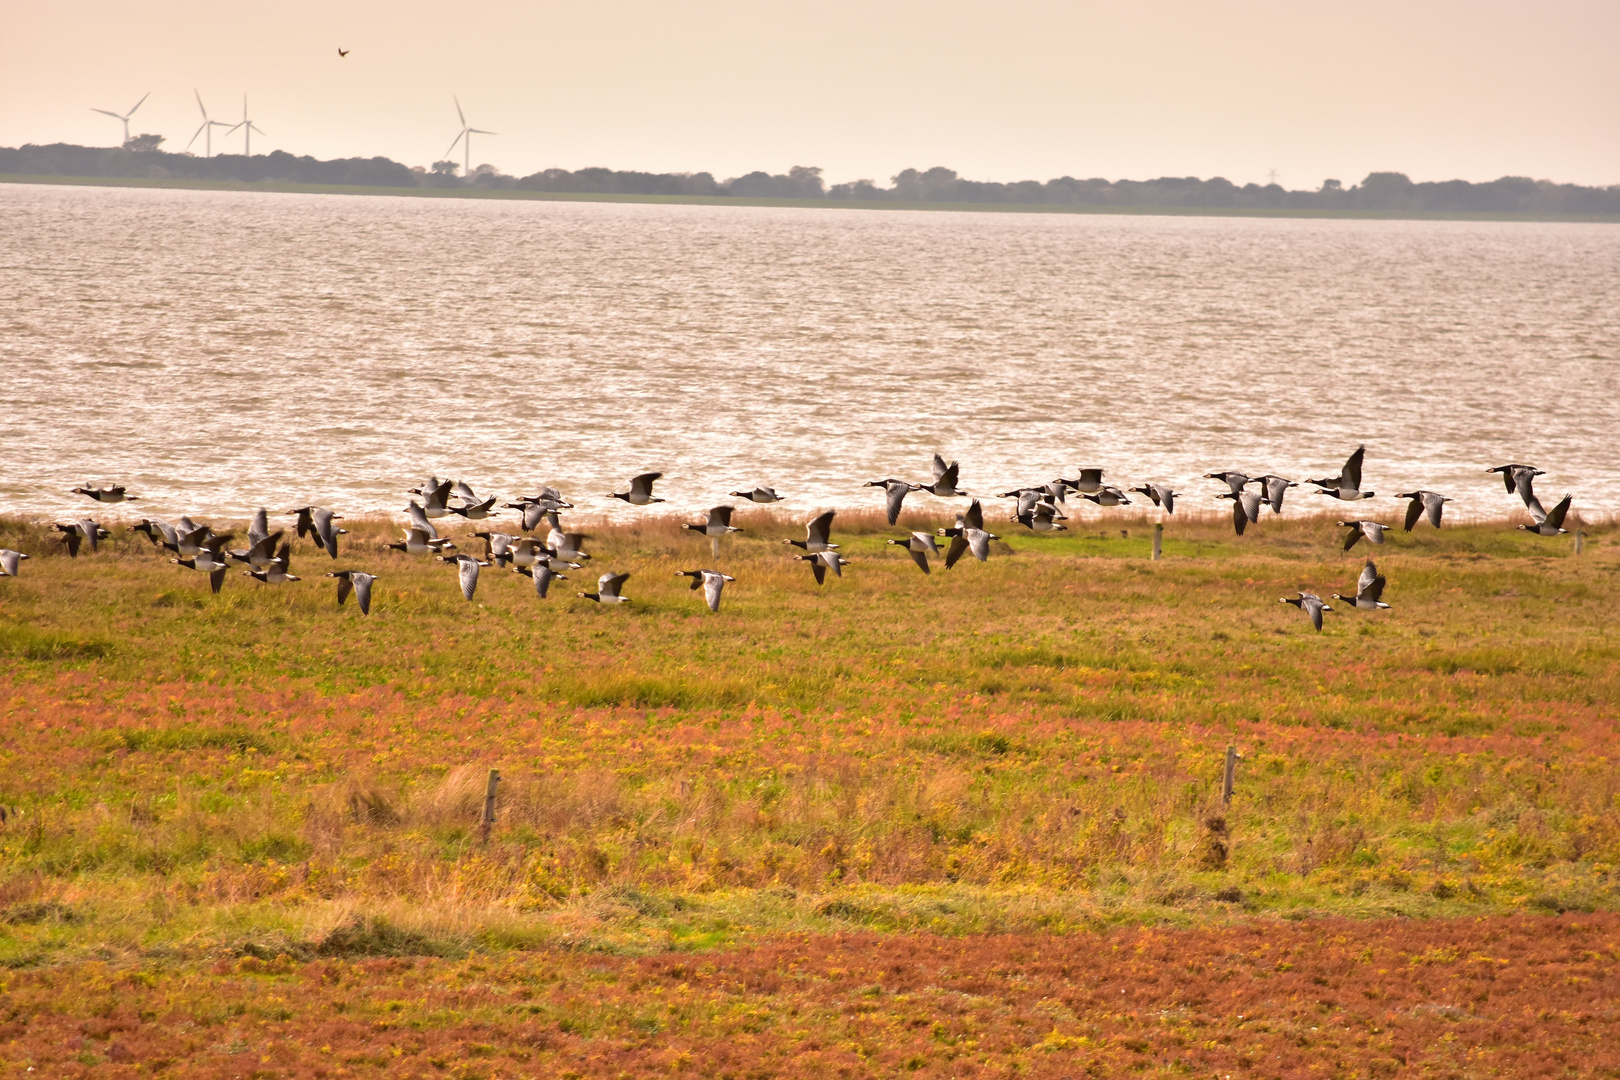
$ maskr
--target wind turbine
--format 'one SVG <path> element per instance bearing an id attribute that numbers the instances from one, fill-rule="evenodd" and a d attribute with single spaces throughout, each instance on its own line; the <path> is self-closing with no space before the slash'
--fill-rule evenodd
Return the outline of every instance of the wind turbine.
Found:
<path id="1" fill-rule="evenodd" d="M 149 90 L 138 102 L 125 113 L 121 114 L 106 109 L 92 108 L 93 111 L 118 119 L 123 123 L 124 131 L 124 137 L 123 144 L 126 145 L 130 142 L 129 125 L 130 118 L 150 94 Z"/>
<path id="2" fill-rule="evenodd" d="M 465 156 L 464 175 L 470 175 L 470 135 L 475 133 L 495 135 L 495 132 L 472 128 L 468 126 L 463 112 L 459 104 L 459 100 L 453 96 L 462 128 L 447 150 L 447 154 L 453 151 L 457 142 L 463 143 Z"/>
<path id="3" fill-rule="evenodd" d="M 208 115 L 200 97 L 200 92 L 193 89 L 204 121 L 185 146 L 188 152 L 198 135 L 203 135 L 205 139 L 205 157 L 211 157 L 211 130 L 213 126 L 232 127 L 227 122 L 219 121 L 213 121 Z"/>
<path id="4" fill-rule="evenodd" d="M 248 117 L 247 97 L 244 93 L 244 120 L 233 126 L 226 132 L 227 136 L 239 128 L 244 129 L 245 141 L 245 147 L 244 152 L 245 156 L 251 157 L 251 134 L 256 130 L 262 135 L 266 134 L 254 124 Z"/>

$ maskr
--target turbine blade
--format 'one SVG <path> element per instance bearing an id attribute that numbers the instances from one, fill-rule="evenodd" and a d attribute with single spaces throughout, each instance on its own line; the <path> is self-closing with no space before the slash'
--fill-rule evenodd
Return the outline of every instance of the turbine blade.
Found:
<path id="1" fill-rule="evenodd" d="M 444 154 L 447 159 L 454 150 L 455 146 L 461 141 L 465 134 L 465 130 L 463 133 L 459 134 Z"/>
<path id="2" fill-rule="evenodd" d="M 492 131 L 488 131 L 481 129 L 470 129 L 469 127 L 468 132 L 475 133 L 493 135 L 499 134 Z"/>
<path id="3" fill-rule="evenodd" d="M 199 91 L 194 87 L 194 93 L 202 115 L 205 121 L 209 119 L 204 106 L 201 100 Z"/>
<path id="4" fill-rule="evenodd" d="M 151 91 L 148 91 L 129 111 L 123 118 L 125 119 L 129 116 L 131 116 L 150 95 Z"/>
<path id="5" fill-rule="evenodd" d="M 186 145 L 185 150 L 189 151 L 195 140 L 207 128 L 208 124 L 205 120 L 205 123 L 198 128 Z"/>
<path id="6" fill-rule="evenodd" d="M 460 121 L 464 129 L 467 127 L 464 114 L 459 104 L 459 99 L 453 95 L 453 100 L 455 103 Z"/>

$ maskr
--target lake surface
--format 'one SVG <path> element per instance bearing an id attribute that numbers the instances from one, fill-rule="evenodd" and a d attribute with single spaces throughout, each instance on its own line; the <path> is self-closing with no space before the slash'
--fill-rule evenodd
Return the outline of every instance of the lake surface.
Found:
<path id="1" fill-rule="evenodd" d="M 658 490 L 675 507 L 710 506 L 739 485 L 774 484 L 794 507 L 880 505 L 863 481 L 895 475 L 926 482 L 933 451 L 962 460 L 962 485 L 989 494 L 1099 465 L 1113 483 L 1158 479 L 1185 491 L 1188 509 L 1216 509 L 1211 469 L 1331 476 L 1359 442 L 1368 444 L 1365 484 L 1386 495 L 1421 485 L 1455 496 L 1459 514 L 1493 515 L 1516 507 L 1486 466 L 1526 460 L 1548 471 L 1537 487 L 1547 505 L 1568 489 L 1588 514 L 1620 510 L 1620 227 L 1597 224 L 1324 220 L 879 211 L 453 200 L 12 185 L 0 185 L 0 511 L 54 513 L 92 505 L 65 493 L 78 483 L 127 483 L 146 512 L 234 514 L 317 503 L 348 513 L 404 508 L 404 490 L 432 472 L 508 497 L 552 482 L 590 509 L 640 471 L 663 470 Z"/>

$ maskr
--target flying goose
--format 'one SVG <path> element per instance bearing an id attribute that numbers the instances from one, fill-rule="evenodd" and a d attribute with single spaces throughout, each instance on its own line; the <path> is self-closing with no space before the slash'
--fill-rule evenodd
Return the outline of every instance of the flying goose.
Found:
<path id="1" fill-rule="evenodd" d="M 1271 474 L 1266 474 L 1249 481 L 1260 485 L 1262 500 L 1276 515 L 1281 513 L 1286 490 L 1299 486 L 1296 482 Z"/>
<path id="2" fill-rule="evenodd" d="M 599 576 L 597 593 L 577 593 L 579 597 L 593 600 L 602 604 L 614 604 L 631 602 L 629 598 L 620 594 L 620 590 L 631 573 L 605 573 Z"/>
<path id="3" fill-rule="evenodd" d="M 683 576 L 691 578 L 690 589 L 695 591 L 701 586 L 704 590 L 706 604 L 712 612 L 718 612 L 725 583 L 735 581 L 734 577 L 712 570 L 701 569 L 688 571 L 676 571 L 674 576 Z"/>
<path id="4" fill-rule="evenodd" d="M 1510 494 L 1521 493 L 1521 476 L 1525 482 L 1536 476 L 1545 475 L 1544 470 L 1525 464 L 1507 464 L 1487 469 L 1487 473 L 1501 473 L 1506 491 Z"/>
<path id="5" fill-rule="evenodd" d="M 327 577 L 338 579 L 337 588 L 337 602 L 340 607 L 344 605 L 352 591 L 363 615 L 369 615 L 373 583 L 376 579 L 375 575 L 355 570 L 343 570 L 327 573 Z"/>
<path id="6" fill-rule="evenodd" d="M 959 514 L 955 527 L 937 529 L 937 535 L 950 537 L 951 541 L 946 554 L 945 565 L 950 570 L 964 553 L 971 552 L 978 561 L 985 562 L 989 555 L 989 541 L 1000 537 L 985 530 L 980 500 L 974 499 L 965 514 Z"/>
<path id="7" fill-rule="evenodd" d="M 1318 632 L 1322 629 L 1322 612 L 1333 610 L 1330 605 L 1325 604 L 1316 594 L 1305 592 L 1300 592 L 1297 598 L 1280 597 L 1279 602 L 1290 604 L 1297 607 L 1310 617 L 1313 625 Z"/>
<path id="8" fill-rule="evenodd" d="M 730 505 L 722 505 L 711 508 L 707 513 L 707 522 L 694 524 L 690 523 L 682 523 L 682 529 L 697 531 L 712 538 L 723 536 L 731 532 L 738 532 L 743 530 L 730 524 L 734 508 Z"/>
<path id="9" fill-rule="evenodd" d="M 1155 505 L 1163 508 L 1166 513 L 1173 514 L 1175 493 L 1172 489 L 1167 486 L 1150 482 L 1140 486 L 1131 488 L 1130 491 L 1146 495 Z"/>
<path id="10" fill-rule="evenodd" d="M 1103 468 L 1082 468 L 1079 472 L 1079 477 L 1074 480 L 1059 478 L 1054 482 L 1063 486 L 1070 490 L 1085 494 L 1095 494 L 1103 488 L 1102 477 L 1104 472 Z"/>
<path id="11" fill-rule="evenodd" d="M 253 568 L 266 569 L 274 559 L 277 546 L 284 534 L 284 530 L 278 530 L 274 533 L 264 536 L 253 542 L 248 549 L 227 551 L 227 555 L 236 561 L 249 563 Z"/>
<path id="12" fill-rule="evenodd" d="M 958 487 L 959 463 L 954 460 L 947 464 L 939 454 L 935 453 L 932 460 L 933 483 L 925 485 L 916 485 L 914 489 L 927 491 L 939 497 L 965 497 L 968 493 Z"/>
<path id="13" fill-rule="evenodd" d="M 1374 562 L 1368 559 L 1359 577 L 1355 596 L 1346 596 L 1336 593 L 1332 594 L 1333 599 L 1343 601 L 1358 609 L 1365 610 L 1387 609 L 1391 606 L 1380 599 L 1386 585 L 1386 577 L 1378 572 Z"/>
<path id="14" fill-rule="evenodd" d="M 1344 541 L 1343 550 L 1350 551 L 1363 536 L 1372 544 L 1384 544 L 1385 534 L 1390 526 L 1371 521 L 1338 521 L 1338 525 L 1349 529 Z"/>
<path id="15" fill-rule="evenodd" d="M 827 569 L 832 569 L 835 574 L 841 578 L 841 567 L 851 562 L 837 552 L 830 550 L 821 550 L 805 554 L 792 556 L 793 559 L 810 563 L 818 586 L 824 583 Z"/>
<path id="16" fill-rule="evenodd" d="M 1203 478 L 1216 480 L 1227 484 L 1232 496 L 1239 495 L 1252 478 L 1243 473 L 1229 470 L 1203 474 Z"/>
<path id="17" fill-rule="evenodd" d="M 1534 525 L 1519 524 L 1519 529 L 1535 533 L 1542 536 L 1555 536 L 1568 532 L 1562 526 L 1572 501 L 1572 495 L 1566 494 L 1554 508 L 1538 519 Z"/>
<path id="18" fill-rule="evenodd" d="M 890 525 L 896 524 L 906 494 L 919 489 L 921 485 L 915 485 L 903 480 L 890 478 L 881 480 L 867 482 L 862 486 L 883 488 L 886 493 L 886 508 L 887 518 Z"/>
<path id="19" fill-rule="evenodd" d="M 391 549 L 415 555 L 426 554 L 437 554 L 446 548 L 454 550 L 455 544 L 446 538 L 439 538 L 417 527 L 407 530 L 403 541 L 386 545 Z"/>
<path id="20" fill-rule="evenodd" d="M 781 543 L 802 548 L 811 553 L 837 549 L 839 545 L 830 543 L 830 528 L 836 512 L 828 510 L 818 515 L 806 523 L 806 539 L 802 541 L 785 539 Z"/>
<path id="21" fill-rule="evenodd" d="M 542 599 L 547 598 L 551 582 L 556 579 L 565 580 L 568 576 L 553 569 L 549 562 L 538 561 L 528 565 L 512 567 L 514 573 L 531 577 L 538 597 Z"/>
<path id="22" fill-rule="evenodd" d="M 129 527 L 129 531 L 144 534 L 154 546 L 162 546 L 178 552 L 178 536 L 175 527 L 164 521 L 157 519 L 144 519 L 139 523 Z"/>
<path id="23" fill-rule="evenodd" d="M 480 567 L 491 565 L 466 554 L 458 554 L 453 556 L 439 555 L 440 561 L 458 566 L 460 587 L 465 599 L 469 601 L 473 600 L 479 577 Z"/>
<path id="24" fill-rule="evenodd" d="M 325 508 L 309 506 L 286 512 L 297 517 L 297 537 L 302 538 L 307 534 L 318 547 L 325 549 L 331 558 L 337 558 L 337 535 L 347 534 L 347 530 L 335 527 L 332 522 L 342 519 Z"/>
<path id="25" fill-rule="evenodd" d="M 1426 515 L 1431 526 L 1438 529 L 1441 525 L 1443 505 L 1453 500 L 1434 492 L 1420 489 L 1409 493 L 1398 494 L 1395 498 L 1411 500 L 1405 512 L 1404 531 L 1410 532 L 1422 517 Z"/>
<path id="26" fill-rule="evenodd" d="M 662 472 L 649 472 L 632 478 L 629 491 L 625 493 L 608 493 L 606 497 L 620 499 L 632 505 L 643 505 L 667 501 L 652 495 L 653 483 L 662 477 Z"/>
<path id="27" fill-rule="evenodd" d="M 557 558 L 576 563 L 588 560 L 592 557 L 582 549 L 583 542 L 590 538 L 588 534 L 581 532 L 565 532 L 560 529 L 554 529 L 548 534 L 546 546 Z"/>
<path id="28" fill-rule="evenodd" d="M 940 555 L 940 550 L 934 537 L 927 533 L 913 531 L 907 540 L 889 539 L 886 544 L 905 547 L 913 560 L 925 574 L 931 573 L 928 558 L 929 554 Z"/>
<path id="29" fill-rule="evenodd" d="M 1239 490 L 1220 493 L 1215 496 L 1216 499 L 1230 499 L 1233 503 L 1233 523 L 1236 534 L 1241 537 L 1251 522 L 1258 523 L 1261 503 L 1261 494 L 1241 488 Z"/>
<path id="30" fill-rule="evenodd" d="M 87 486 L 72 488 L 72 493 L 86 496 L 100 503 L 111 504 L 127 501 L 136 501 L 140 496 L 128 494 L 124 486 L 115 486 L 103 489 L 95 489 Z"/>
<path id="31" fill-rule="evenodd" d="M 532 532 L 543 522 L 555 522 L 556 512 L 559 506 L 536 500 L 529 500 L 515 503 L 503 504 L 503 507 L 518 510 L 522 513 L 521 531 Z"/>
<path id="32" fill-rule="evenodd" d="M 63 534 L 62 539 L 67 545 L 70 557 L 77 558 L 82 543 L 88 543 L 90 552 L 95 553 L 100 540 L 109 538 L 111 534 L 98 523 L 90 519 L 86 518 L 67 525 L 59 523 L 54 524 L 54 528 Z"/>
<path id="33" fill-rule="evenodd" d="M 300 581 L 300 578 L 290 573 L 290 543 L 284 542 L 281 546 L 275 559 L 264 570 L 254 569 L 244 571 L 245 574 L 267 584 L 278 584 L 290 581 Z"/>
<path id="34" fill-rule="evenodd" d="M 485 540 L 484 558 L 493 562 L 494 565 L 503 567 L 514 561 L 513 546 L 520 538 L 512 535 L 498 532 L 473 532 L 474 537 Z"/>
<path id="35" fill-rule="evenodd" d="M 493 509 L 498 499 L 493 497 L 477 502 L 465 502 L 448 506 L 449 511 L 468 520 L 483 520 L 495 515 L 499 512 Z"/>
<path id="36" fill-rule="evenodd" d="M 780 496 L 773 487 L 759 486 L 747 491 L 734 491 L 730 493 L 731 497 L 746 499 L 752 502 L 764 504 L 782 501 L 784 497 Z"/>
<path id="37" fill-rule="evenodd" d="M 8 549 L 0 549 L 0 576 L 15 577 L 19 576 L 20 561 L 31 557 L 29 555 Z"/>
<path id="38" fill-rule="evenodd" d="M 1366 446 L 1362 445 L 1347 459 L 1339 476 L 1305 481 L 1318 487 L 1317 493 L 1345 501 L 1354 501 L 1374 497 L 1374 491 L 1361 491 L 1362 469 Z"/>
<path id="39" fill-rule="evenodd" d="M 209 574 L 211 592 L 216 594 L 220 591 L 229 566 L 217 547 L 205 547 L 192 558 L 175 558 L 170 561 L 181 566 Z"/>
<path id="40" fill-rule="evenodd" d="M 1093 502 L 1100 506 L 1108 506 L 1131 505 L 1131 502 L 1123 491 L 1117 487 L 1109 485 L 1103 485 L 1096 492 L 1082 493 L 1082 498 Z"/>
<path id="41" fill-rule="evenodd" d="M 1061 515 L 1053 503 L 1042 501 L 1034 504 L 1028 511 L 1015 515 L 1010 519 L 1036 532 L 1059 531 L 1066 531 L 1067 527 L 1056 520 Z M 1094 496 L 1086 495 L 1082 498 L 1092 498 Z"/>
<path id="42" fill-rule="evenodd" d="M 539 564 L 551 565 L 550 560 L 554 558 L 551 552 L 539 539 L 531 537 L 519 537 L 511 540 L 506 547 L 506 551 L 515 569 L 533 566 Z M 569 566 L 578 567 L 578 563 L 568 563 Z"/>
<path id="43" fill-rule="evenodd" d="M 229 540 L 235 535 L 231 533 L 215 534 L 209 525 L 193 523 L 189 518 L 183 517 L 177 533 L 177 543 L 175 549 L 180 556 L 189 558 L 195 556 L 203 549 Z"/>

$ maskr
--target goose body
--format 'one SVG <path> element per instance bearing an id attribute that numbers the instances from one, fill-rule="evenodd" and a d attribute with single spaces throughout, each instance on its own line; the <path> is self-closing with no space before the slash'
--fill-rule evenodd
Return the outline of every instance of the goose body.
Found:
<path id="1" fill-rule="evenodd" d="M 1535 476 L 1545 475 L 1544 471 L 1531 465 L 1523 464 L 1508 464 L 1486 469 L 1487 473 L 1501 474 L 1507 494 L 1522 493 L 1521 484 L 1527 485 Z"/>
<path id="2" fill-rule="evenodd" d="M 401 542 L 389 544 L 390 549 L 416 555 L 441 553 L 445 548 L 454 549 L 455 545 L 447 539 L 441 539 L 421 529 L 414 527 L 406 531 L 405 537 Z"/>
<path id="3" fill-rule="evenodd" d="M 410 528 L 420 531 L 431 539 L 436 539 L 438 535 L 437 527 L 432 523 L 425 507 L 412 500 L 407 507 L 407 513 L 410 520 Z"/>
<path id="4" fill-rule="evenodd" d="M 20 562 L 31 557 L 29 555 L 9 549 L 0 549 L 0 576 L 7 577 L 19 577 Z"/>
<path id="5" fill-rule="evenodd" d="M 283 542 L 275 558 L 268 567 L 262 570 L 254 569 L 244 571 L 245 574 L 267 584 L 278 584 L 290 581 L 297 581 L 302 579 L 290 573 L 290 543 Z"/>
<path id="6" fill-rule="evenodd" d="M 802 548 L 811 553 L 836 549 L 840 546 L 830 542 L 830 530 L 836 511 L 825 511 L 806 523 L 806 539 L 802 541 L 785 538 L 782 543 Z"/>
<path id="7" fill-rule="evenodd" d="M 1233 503 L 1233 523 L 1236 535 L 1243 536 L 1249 524 L 1258 522 L 1262 499 L 1259 493 L 1240 488 L 1237 492 L 1224 492 L 1214 496 L 1218 499 L 1230 499 Z"/>
<path id="8" fill-rule="evenodd" d="M 1379 573 L 1373 561 L 1368 559 L 1358 579 L 1356 595 L 1346 596 L 1336 593 L 1332 594 L 1333 599 L 1343 601 L 1360 610 L 1388 609 L 1390 605 L 1380 600 L 1386 585 L 1386 577 Z"/>
<path id="9" fill-rule="evenodd" d="M 1338 525 L 1349 530 L 1343 544 L 1343 550 L 1347 551 L 1352 549 L 1358 541 L 1364 538 L 1373 544 L 1383 544 L 1389 526 L 1371 521 L 1338 521 Z"/>
<path id="10" fill-rule="evenodd" d="M 227 570 L 227 564 L 216 549 L 205 548 L 192 558 L 177 558 L 170 560 L 181 566 L 208 574 L 211 592 L 216 594 L 220 592 Z"/>
<path id="11" fill-rule="evenodd" d="M 1310 618 L 1314 628 L 1319 632 L 1322 628 L 1322 618 L 1323 612 L 1332 610 L 1331 606 L 1327 605 L 1316 594 L 1305 592 L 1300 592 L 1297 598 L 1280 598 L 1279 602 L 1292 605 L 1300 609 Z"/>
<path id="12" fill-rule="evenodd" d="M 491 564 L 465 554 L 458 554 L 453 556 L 438 555 L 442 562 L 457 565 L 460 588 L 466 600 L 472 601 L 478 584 L 480 568 Z"/>
<path id="13" fill-rule="evenodd" d="M 958 487 L 959 463 L 955 461 L 947 462 L 936 452 L 932 462 L 933 480 L 931 484 L 915 486 L 917 490 L 924 490 L 939 497 L 953 497 L 966 496 L 968 493 Z"/>
<path id="14" fill-rule="evenodd" d="M 56 523 L 53 527 L 62 534 L 61 538 L 67 546 L 71 558 L 77 558 L 82 544 L 88 544 L 90 552 L 95 553 L 100 540 L 109 538 L 111 534 L 94 520 L 86 518 L 69 524 Z"/>
<path id="15" fill-rule="evenodd" d="M 328 573 L 326 576 L 337 579 L 337 604 L 343 607 L 352 591 L 363 615 L 369 615 L 371 603 L 372 585 L 376 579 L 374 575 L 356 570 L 343 570 Z"/>
<path id="16" fill-rule="evenodd" d="M 1095 503 L 1100 506 L 1110 507 L 1124 505 L 1130 505 L 1130 501 L 1124 492 L 1116 486 L 1104 485 L 1098 491 L 1087 493 L 1082 493 L 1081 497 Z"/>
<path id="17" fill-rule="evenodd" d="M 154 546 L 163 546 L 178 553 L 178 535 L 174 526 L 160 519 L 144 519 L 139 523 L 129 527 L 129 531 L 144 534 Z"/>
<path id="18" fill-rule="evenodd" d="M 760 486 L 747 491 L 734 491 L 730 493 L 731 497 L 746 499 L 757 504 L 767 504 L 784 500 L 772 487 Z"/>
<path id="19" fill-rule="evenodd" d="M 687 530 L 698 531 L 709 537 L 719 537 L 731 532 L 741 532 L 741 529 L 730 524 L 734 508 L 728 504 L 711 508 L 707 513 L 707 520 L 700 524 L 682 523 L 682 529 Z"/>
<path id="20" fill-rule="evenodd" d="M 468 520 L 484 520 L 498 513 L 494 508 L 497 498 L 492 497 L 478 502 L 465 502 L 449 506 L 448 511 Z"/>
<path id="21" fill-rule="evenodd" d="M 1000 538 L 984 529 L 982 508 L 979 500 L 974 499 L 965 513 L 959 515 L 955 527 L 937 529 L 937 535 L 952 538 L 946 553 L 945 566 L 950 570 L 964 554 L 971 552 L 978 561 L 987 561 L 989 554 L 989 541 Z"/>
<path id="22" fill-rule="evenodd" d="M 674 575 L 687 577 L 691 579 L 690 589 L 695 591 L 701 586 L 704 591 L 706 604 L 712 612 L 718 613 L 724 586 L 727 582 L 733 582 L 735 578 L 717 571 L 701 569 L 689 571 L 676 571 Z"/>
<path id="23" fill-rule="evenodd" d="M 124 486 L 116 486 L 99 489 L 87 486 L 73 488 L 71 493 L 83 495 L 99 503 L 110 504 L 136 500 L 140 497 L 129 493 Z"/>
<path id="24" fill-rule="evenodd" d="M 548 536 L 546 545 L 555 556 L 570 562 L 582 562 L 592 557 L 583 550 L 582 544 L 589 538 L 588 534 L 580 532 L 567 533 L 555 528 Z"/>
<path id="25" fill-rule="evenodd" d="M 662 472 L 651 472 L 638 475 L 631 480 L 629 492 L 622 493 L 609 493 L 607 497 L 619 499 L 633 505 L 644 505 L 667 501 L 652 495 L 653 483 L 662 477 Z"/>
<path id="26" fill-rule="evenodd" d="M 485 541 L 484 558 L 497 566 L 507 566 L 514 561 L 514 545 L 520 538 L 512 535 L 498 532 L 474 532 L 474 536 Z M 533 560 L 532 555 L 527 564 L 532 566 Z"/>
<path id="27" fill-rule="evenodd" d="M 228 551 L 230 559 L 248 563 L 256 569 L 267 569 L 275 557 L 276 548 L 284 534 L 283 529 L 254 541 L 248 549 Z"/>
<path id="28" fill-rule="evenodd" d="M 425 486 L 416 492 L 422 496 L 423 501 L 421 509 L 427 519 L 435 519 L 443 517 L 449 513 L 448 502 L 453 485 L 450 480 L 445 480 L 432 487 Z"/>
<path id="29" fill-rule="evenodd" d="M 1431 491 L 1417 490 L 1409 493 L 1398 494 L 1394 498 L 1410 500 L 1405 512 L 1404 531 L 1410 532 L 1425 515 L 1433 528 L 1441 527 L 1442 513 L 1444 504 L 1453 500 Z"/>
<path id="30" fill-rule="evenodd" d="M 629 573 L 604 573 L 598 579 L 598 591 L 594 593 L 579 592 L 578 596 L 604 604 L 630 603 L 630 599 L 619 592 L 630 575 Z"/>
<path id="31" fill-rule="evenodd" d="M 234 535 L 230 533 L 218 534 L 214 533 L 210 526 L 193 523 L 187 518 L 181 518 L 181 527 L 177 532 L 176 553 L 185 558 L 195 557 L 204 548 L 228 541 Z"/>
<path id="32" fill-rule="evenodd" d="M 1366 447 L 1362 444 L 1346 461 L 1339 476 L 1305 481 L 1318 487 L 1317 494 L 1325 495 L 1344 501 L 1355 501 L 1374 497 L 1374 491 L 1361 491 L 1362 470 Z"/>
<path id="33" fill-rule="evenodd" d="M 1097 494 L 1103 487 L 1102 478 L 1105 470 L 1101 468 L 1083 468 L 1076 479 L 1070 480 L 1060 478 L 1055 482 L 1073 491 L 1083 494 Z"/>
<path id="34" fill-rule="evenodd" d="M 1270 473 L 1255 478 L 1250 482 L 1259 484 L 1263 502 L 1276 514 L 1281 514 L 1285 495 L 1288 490 L 1299 485 L 1295 482 Z"/>
<path id="35" fill-rule="evenodd" d="M 1247 484 L 1251 481 L 1250 477 L 1243 473 L 1229 470 L 1203 474 L 1203 478 L 1214 479 L 1227 484 L 1231 495 L 1235 496 L 1241 493 Z"/>
<path id="36" fill-rule="evenodd" d="M 1066 531 L 1067 527 L 1056 520 L 1061 516 L 1055 505 L 1048 502 L 1042 501 L 1036 503 L 1026 512 L 1013 515 L 1012 520 L 1036 532 L 1045 532 Z M 1090 499 L 1096 496 L 1084 495 L 1081 497 Z"/>

